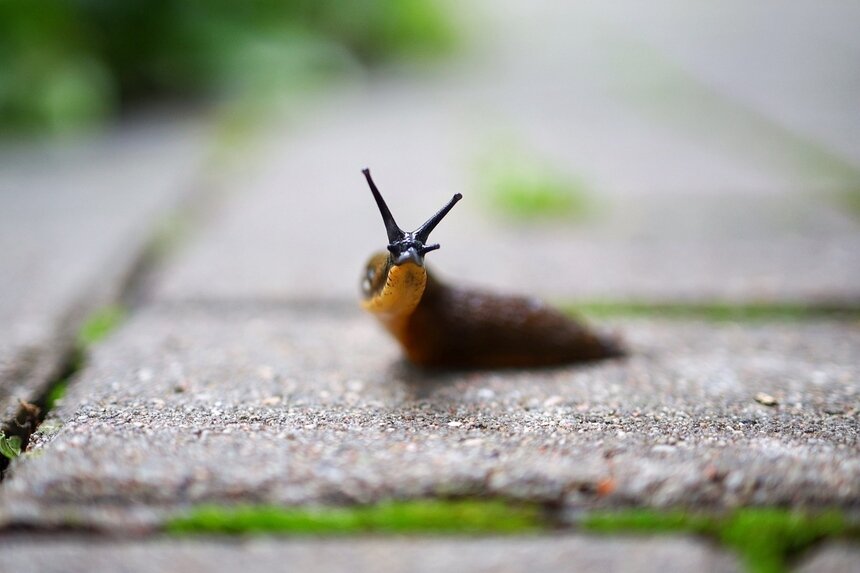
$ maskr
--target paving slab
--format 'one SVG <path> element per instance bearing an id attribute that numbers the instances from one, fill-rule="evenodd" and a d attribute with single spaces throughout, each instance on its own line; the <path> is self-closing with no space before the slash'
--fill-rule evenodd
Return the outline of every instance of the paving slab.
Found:
<path id="1" fill-rule="evenodd" d="M 378 79 L 322 99 L 313 118 L 282 123 L 272 120 L 255 154 L 256 168 L 225 184 L 235 197 L 189 250 L 167 268 L 153 295 L 161 300 L 350 297 L 357 291 L 358 273 L 371 253 L 384 248 L 385 234 L 359 169 L 369 165 L 400 224 L 413 229 L 457 191 L 465 198 L 433 235 L 443 248 L 429 259 L 456 280 L 564 298 L 791 300 L 856 304 L 860 296 L 860 227 L 855 217 L 840 211 L 827 193 L 846 190 L 829 172 L 801 169 L 814 160 L 797 155 L 797 136 L 783 136 L 777 116 L 773 130 L 751 119 L 765 104 L 724 103 L 724 92 L 704 86 L 708 71 L 741 59 L 737 52 L 715 63 L 704 57 L 690 61 L 688 67 L 702 66 L 704 79 L 690 79 L 697 87 L 658 84 L 669 112 L 656 116 L 635 97 L 652 98 L 653 85 L 632 80 L 618 90 L 623 59 L 643 54 L 641 34 L 631 30 L 615 5 L 495 2 L 483 7 L 485 38 L 455 67 L 419 78 L 406 74 Z M 534 156 L 573 178 L 582 180 L 596 208 L 585 220 L 538 221 L 519 225 L 494 215 L 484 191 L 488 159 L 505 157 Z M 768 36 L 746 33 L 745 39 L 788 38 L 805 19 L 803 11 L 789 11 L 785 18 L 766 20 L 774 27 Z M 665 36 L 678 27 L 693 35 L 697 15 L 706 17 L 712 9 L 699 7 L 679 12 L 685 17 L 665 23 Z M 813 79 L 819 61 L 829 60 L 825 49 L 809 60 L 791 60 Z M 674 44 L 663 46 L 655 40 L 655 59 L 672 61 L 680 50 Z M 673 113 L 691 109 L 702 122 L 678 127 Z M 711 55 L 720 51 L 706 35 L 697 46 Z M 814 108 L 820 101 L 811 96 L 790 105 Z M 650 75 L 647 61 L 639 75 L 660 78 L 661 67 Z M 836 62 L 829 73 L 854 71 Z M 821 17 L 838 19 L 840 12 L 821 11 Z M 748 48 L 752 53 L 766 52 L 768 44 Z M 760 12 L 749 8 L 749 17 L 760 23 Z M 662 23 L 655 15 L 649 21 L 649 30 Z"/>
<path id="2" fill-rule="evenodd" d="M 799 563 L 796 569 L 797 573 L 844 573 L 857 571 L 860 566 L 860 545 L 836 542 L 831 542 L 813 552 Z"/>
<path id="3" fill-rule="evenodd" d="M 4 556 L 0 571 L 64 572 L 73 571 L 123 571 L 128 573 L 155 571 L 183 573 L 281 570 L 308 572 L 348 571 L 353 572 L 513 572 L 553 572 L 562 570 L 635 572 L 690 571 L 717 573 L 738 571 L 736 559 L 700 541 L 682 538 L 596 538 L 584 536 L 551 536 L 518 538 L 422 538 L 418 537 L 329 539 L 299 539 L 284 541 L 262 538 L 251 539 L 169 540 L 107 542 L 79 539 L 0 538 L 0 549 Z"/>
<path id="4" fill-rule="evenodd" d="M 18 407 L 18 399 L 33 400 L 55 374 L 70 348 L 82 319 L 98 306 L 114 302 L 152 233 L 153 223 L 186 192 L 203 155 L 198 130 L 184 122 L 127 126 L 107 134 L 80 141 L 8 151 L 0 157 L 0 325 L 0 417 L 9 421 Z"/>
<path id="5" fill-rule="evenodd" d="M 632 2 L 602 2 L 599 7 L 601 16 L 660 51 L 701 81 L 796 132 L 808 134 L 825 146 L 844 156 L 855 165 L 860 165 L 860 118 L 853 112 L 855 100 L 860 93 L 860 78 L 854 69 L 860 55 L 860 42 L 851 24 L 860 17 L 860 7 L 849 0 L 829 0 L 825 2 L 794 2 L 789 5 L 775 0 L 760 2 L 753 6 L 740 0 L 704 6 L 675 0 L 667 0 L 647 6 Z"/>
<path id="6" fill-rule="evenodd" d="M 56 411 L 40 429 L 26 455 L 14 461 L 0 494 L 0 521 L 40 526 L 85 525 L 117 531 L 146 530 L 192 505 L 202 503 L 338 504 L 445 495 L 493 495 L 558 504 L 573 512 L 588 508 L 629 506 L 719 508 L 759 505 L 855 508 L 860 495 L 860 445 L 858 435 L 860 327 L 854 322 L 817 322 L 719 325 L 693 322 L 627 321 L 621 326 L 633 353 L 625 360 L 553 370 L 424 374 L 400 362 L 398 349 L 369 317 L 341 305 L 159 304 L 140 313 L 101 347 Z M 775 406 L 756 402 L 758 392 L 772 396 Z"/>

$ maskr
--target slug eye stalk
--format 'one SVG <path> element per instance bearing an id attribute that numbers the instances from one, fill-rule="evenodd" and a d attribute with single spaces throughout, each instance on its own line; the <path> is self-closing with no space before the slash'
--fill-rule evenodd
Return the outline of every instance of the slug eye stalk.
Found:
<path id="1" fill-rule="evenodd" d="M 371 190 L 378 207 L 384 223 L 389 241 L 388 250 L 392 255 L 394 264 L 398 265 L 407 262 L 413 262 L 419 265 L 423 264 L 423 258 L 427 253 L 440 248 L 439 244 L 426 244 L 432 231 L 462 197 L 461 193 L 456 193 L 447 204 L 413 232 L 405 232 L 399 227 L 372 178 L 369 169 L 363 169 L 362 171 Z"/>

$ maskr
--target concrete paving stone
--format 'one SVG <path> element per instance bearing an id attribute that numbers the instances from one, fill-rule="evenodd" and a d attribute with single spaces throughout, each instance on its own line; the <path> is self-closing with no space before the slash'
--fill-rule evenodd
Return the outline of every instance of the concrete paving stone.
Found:
<path id="1" fill-rule="evenodd" d="M 425 538 L 417 537 L 279 540 L 263 538 L 237 539 L 125 541 L 109 542 L 78 539 L 0 538 L 0 550 L 4 556 L 0 570 L 44 573 L 73 571 L 134 573 L 148 571 L 185 573 L 277 570 L 281 571 L 322 572 L 337 571 L 386 573 L 391 572 L 531 572 L 535 573 L 568 570 L 588 572 L 608 571 L 641 573 L 671 571 L 732 572 L 738 570 L 735 558 L 702 542 L 683 538 L 596 538 L 584 536 L 551 536 L 544 537 L 468 538 Z"/>
<path id="2" fill-rule="evenodd" d="M 700 5 L 674 0 L 668 0 L 647 6 L 633 2 L 600 2 L 600 15 L 664 53 L 704 83 L 799 133 L 805 133 L 860 166 L 860 119 L 854 111 L 857 98 L 860 94 L 860 78 L 856 71 L 856 63 L 860 58 L 860 42 L 852 25 L 860 16 L 860 7 L 849 0 L 829 0 L 825 2 L 795 2 L 790 5 L 774 0 L 751 4 L 737 1 Z"/>
<path id="3" fill-rule="evenodd" d="M 805 557 L 795 569 L 796 573 L 851 573 L 860 570 L 860 546 L 841 542 L 831 542 L 818 549 L 814 550 L 810 556 Z"/>
<path id="4" fill-rule="evenodd" d="M 18 407 L 18 399 L 33 400 L 58 369 L 84 317 L 96 307 L 113 302 L 151 234 L 153 222 L 183 195 L 200 161 L 202 147 L 198 131 L 183 121 L 157 124 L 128 125 L 113 132 L 84 140 L 36 148 L 8 150 L 0 158 L 0 325 L 0 417 L 8 421 Z"/>
<path id="5" fill-rule="evenodd" d="M 832 301 L 855 304 L 860 295 L 860 225 L 824 198 L 835 187 L 827 173 L 799 173 L 797 156 L 782 151 L 770 132 L 758 139 L 743 117 L 717 125 L 722 134 L 715 143 L 712 124 L 680 132 L 671 121 L 662 122 L 613 92 L 618 54 L 638 51 L 603 30 L 615 24 L 623 40 L 624 24 L 614 7 L 596 3 L 494 3 L 485 7 L 487 37 L 455 67 L 419 79 L 406 74 L 347 89 L 322 100 L 313 118 L 285 124 L 273 121 L 255 156 L 256 168 L 225 185 L 236 195 L 190 250 L 167 267 L 154 295 L 165 300 L 348 297 L 357 291 L 358 274 L 371 253 L 384 248 L 385 234 L 359 169 L 369 165 L 400 224 L 413 229 L 457 191 L 465 198 L 433 234 L 443 250 L 429 259 L 457 280 L 536 293 L 557 298 L 711 299 Z M 591 220 L 514 225 L 493 215 L 480 191 L 487 158 L 500 156 L 512 143 L 516 153 L 533 154 L 586 183 L 597 206 Z M 771 36 L 791 35 L 800 16 L 786 24 L 774 19 Z M 711 111 L 692 94 L 678 105 L 700 106 L 703 118 Z M 812 76 L 821 57 L 801 61 Z M 689 26 L 697 11 L 690 7 L 679 25 Z M 757 150 L 773 151 L 768 161 L 758 161 Z M 819 101 L 813 98 L 800 102 L 813 108 Z M 702 58 L 703 68 L 720 66 Z M 655 15 L 648 26 L 661 23 Z"/>
<path id="6" fill-rule="evenodd" d="M 399 361 L 399 350 L 369 317 L 342 305 L 230 304 L 157 305 L 138 314 L 99 349 L 52 417 L 42 426 L 27 454 L 13 463 L 0 495 L 0 521 L 38 525 L 81 524 L 120 530 L 146 530 L 191 505 L 201 503 L 337 504 L 444 495 L 494 495 L 561 504 L 569 510 L 629 506 L 723 508 L 745 505 L 840 506 L 853 509 L 860 498 L 860 449 L 857 426 L 860 330 L 853 322 L 822 322 L 716 325 L 691 322 L 630 321 L 619 324 L 633 352 L 627 360 L 549 370 L 428 374 L 414 371 Z M 774 397 L 777 405 L 768 407 L 755 401 L 759 391 Z"/>
<path id="7" fill-rule="evenodd" d="M 765 221 L 785 214 L 785 203 L 768 210 L 747 201 L 705 200 L 681 213 L 670 198 L 648 205 L 629 202 L 617 211 L 617 220 L 601 229 L 554 225 L 521 227 L 486 222 L 468 195 L 436 230 L 432 239 L 442 244 L 442 250 L 427 257 L 430 268 L 451 282 L 534 294 L 555 299 L 772 302 L 779 301 L 823 302 L 852 305 L 860 299 L 860 236 L 853 222 L 808 205 L 790 209 L 787 219 L 813 219 L 808 227 L 829 227 L 820 232 L 768 229 Z M 367 258 L 386 247 L 385 233 L 370 195 L 355 170 L 336 173 L 321 167 L 305 174 L 319 186 L 311 199 L 277 191 L 244 196 L 200 235 L 196 243 L 164 268 L 153 295 L 161 300 L 340 299 L 355 296 Z M 416 227 L 448 198 L 447 191 L 435 191 L 415 202 L 423 214 L 397 218 L 406 226 Z M 394 212 L 417 209 L 398 190 L 408 188 L 410 180 L 379 177 Z M 301 163 L 302 154 L 288 154 L 279 164 L 285 167 Z M 756 230 L 742 222 L 756 218 L 762 222 Z M 324 183 L 344 177 L 339 183 Z"/>

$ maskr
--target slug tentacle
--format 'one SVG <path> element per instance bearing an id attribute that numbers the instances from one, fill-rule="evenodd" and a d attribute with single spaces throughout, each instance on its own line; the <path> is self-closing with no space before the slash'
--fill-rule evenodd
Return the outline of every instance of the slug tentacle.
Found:
<path id="1" fill-rule="evenodd" d="M 414 232 L 404 232 L 397 224 L 366 168 L 364 174 L 382 216 L 389 239 L 388 251 L 375 254 L 368 263 L 362 284 L 363 306 L 377 317 L 401 344 L 407 357 L 415 364 L 428 367 L 466 368 L 540 367 L 608 358 L 623 355 L 620 341 L 597 334 L 579 322 L 533 298 L 516 296 L 505 296 L 448 285 L 431 276 L 424 266 L 424 255 L 439 248 L 438 244 L 426 245 L 429 235 L 462 197 L 459 193 Z"/>
<path id="2" fill-rule="evenodd" d="M 462 199 L 462 194 L 456 193 L 445 207 L 441 209 L 417 229 L 414 233 L 415 237 L 423 243 L 427 242 L 429 235 L 454 206 L 458 201 Z M 439 248 L 439 245 L 435 245 L 435 248 Z"/>
<path id="3" fill-rule="evenodd" d="M 389 209 L 371 176 L 369 169 L 365 168 L 362 172 L 364 175 L 371 190 L 380 212 L 382 216 L 388 237 L 389 243 L 393 243 L 400 239 L 404 233 L 396 223 Z"/>

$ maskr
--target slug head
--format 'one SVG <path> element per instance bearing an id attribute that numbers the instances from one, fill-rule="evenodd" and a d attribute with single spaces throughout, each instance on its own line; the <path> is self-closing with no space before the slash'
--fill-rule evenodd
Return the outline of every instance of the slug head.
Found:
<path id="1" fill-rule="evenodd" d="M 373 194 L 383 219 L 388 237 L 389 243 L 387 247 L 393 265 L 401 265 L 408 262 L 423 266 L 423 260 L 426 253 L 440 248 L 439 243 L 427 244 L 430 234 L 439 223 L 462 197 L 460 193 L 455 194 L 447 204 L 417 229 L 412 232 L 405 232 L 397 224 L 374 182 L 368 169 L 363 169 L 363 173 Z"/>

